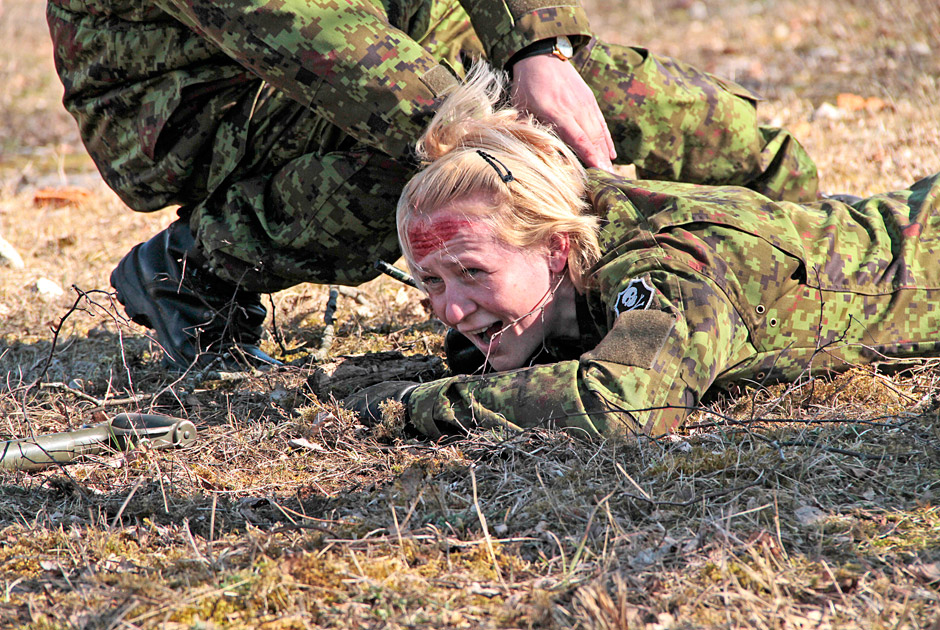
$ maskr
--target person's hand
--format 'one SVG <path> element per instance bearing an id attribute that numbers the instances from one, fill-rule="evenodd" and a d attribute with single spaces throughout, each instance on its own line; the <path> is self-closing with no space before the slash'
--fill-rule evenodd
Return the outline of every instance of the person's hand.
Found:
<path id="1" fill-rule="evenodd" d="M 382 421 L 382 412 L 380 408 L 381 403 L 391 400 L 406 403 L 408 395 L 417 387 L 417 383 L 405 381 L 386 381 L 365 388 L 343 399 L 340 404 L 347 409 L 357 414 L 360 421 L 368 426 L 376 425 Z"/>
<path id="2" fill-rule="evenodd" d="M 532 114 L 543 123 L 553 125 L 560 138 L 569 145 L 586 166 L 600 168 L 610 172 L 616 153 L 611 135 L 593 93 L 572 64 L 547 53 L 518 60 L 513 66 L 512 99 L 515 106 Z"/>

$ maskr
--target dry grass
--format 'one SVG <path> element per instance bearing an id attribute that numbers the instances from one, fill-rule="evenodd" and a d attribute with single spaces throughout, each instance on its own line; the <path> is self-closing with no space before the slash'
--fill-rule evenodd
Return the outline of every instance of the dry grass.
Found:
<path id="1" fill-rule="evenodd" d="M 38 473 L 0 473 L 0 626 L 7 628 L 420 628 L 940 628 L 940 426 L 937 363 L 921 362 L 889 376 L 862 367 L 828 382 L 822 379 L 722 398 L 695 415 L 687 431 L 669 440 L 603 444 L 541 430 L 515 436 L 486 432 L 448 443 L 428 444 L 386 425 L 381 437 L 343 416 L 317 423 L 329 400 L 315 396 L 316 365 L 308 359 L 323 337 L 326 288 L 305 285 L 273 296 L 277 337 L 266 348 L 297 363 L 290 370 L 238 380 L 175 380 L 159 369 L 159 357 L 141 329 L 126 323 L 107 292 L 109 272 L 125 252 L 172 220 L 172 212 L 134 215 L 101 186 L 61 106 L 39 0 L 0 0 L 0 113 L 0 235 L 15 245 L 27 264 L 0 275 L 0 435 L 17 436 L 65 430 L 120 411 L 151 410 L 189 417 L 201 431 L 197 447 L 183 451 L 138 450 Z M 602 36 L 684 58 L 762 92 L 765 119 L 793 128 L 819 162 L 825 190 L 864 193 L 899 187 L 940 168 L 940 11 L 933 0 L 881 2 L 874 0 L 595 2 L 588 5 Z M 441 329 L 429 320 L 413 291 L 382 279 L 363 288 L 361 300 L 340 298 L 333 355 L 391 349 L 417 357 L 440 353 Z M 839 119 L 820 115 L 842 92 L 873 100 L 855 110 L 847 100 Z M 66 287 L 66 296 L 47 301 L 29 291 L 40 276 Z M 38 193 L 79 187 L 59 208 Z"/>

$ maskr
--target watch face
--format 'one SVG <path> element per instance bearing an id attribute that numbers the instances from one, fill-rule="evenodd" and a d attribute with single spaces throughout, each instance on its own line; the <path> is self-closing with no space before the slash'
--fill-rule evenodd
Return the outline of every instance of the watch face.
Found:
<path id="1" fill-rule="evenodd" d="M 567 59 L 573 56 L 573 47 L 568 37 L 564 36 L 557 37 L 555 47 L 558 53 L 565 57 Z"/>

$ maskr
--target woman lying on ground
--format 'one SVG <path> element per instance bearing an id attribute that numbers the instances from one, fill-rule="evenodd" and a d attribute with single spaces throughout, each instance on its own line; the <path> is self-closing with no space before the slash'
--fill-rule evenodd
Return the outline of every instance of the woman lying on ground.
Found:
<path id="1" fill-rule="evenodd" d="M 565 427 L 600 436 L 634 432 L 657 436 L 677 428 L 711 388 L 736 383 L 763 383 L 892 358 L 940 355 L 940 176 L 929 177 L 902 191 L 877 195 L 850 206 L 833 200 L 803 205 L 772 201 L 748 189 L 631 180 L 594 169 L 586 171 L 551 131 L 501 104 L 503 86 L 493 72 L 479 65 L 465 85 L 450 95 L 417 147 L 426 167 L 406 186 L 398 206 L 399 238 L 408 263 L 441 321 L 464 334 L 485 356 L 494 373 L 460 375 L 427 383 L 382 383 L 350 397 L 344 403 L 361 414 L 376 417 L 381 400 L 403 399 L 410 424 L 430 437 L 472 426 Z"/>

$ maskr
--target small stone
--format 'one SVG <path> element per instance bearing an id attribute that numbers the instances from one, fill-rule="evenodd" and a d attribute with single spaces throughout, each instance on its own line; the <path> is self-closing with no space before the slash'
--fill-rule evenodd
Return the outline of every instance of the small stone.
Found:
<path id="1" fill-rule="evenodd" d="M 655 563 L 657 559 L 656 555 L 652 549 L 643 549 L 633 556 L 627 559 L 627 561 L 631 568 L 638 569 L 647 567 Z"/>
<path id="2" fill-rule="evenodd" d="M 16 269 L 23 269 L 25 266 L 23 259 L 12 245 L 0 236 L 0 265 L 4 265 Z"/>
<path id="3" fill-rule="evenodd" d="M 271 401 L 276 404 L 283 404 L 291 398 L 291 394 L 288 390 L 281 386 L 278 386 L 271 392 L 270 397 Z"/>
<path id="4" fill-rule="evenodd" d="M 806 505 L 808 506 L 802 506 L 794 511 L 794 514 L 799 522 L 805 526 L 811 526 L 816 524 L 826 518 L 826 513 L 816 507 Z"/>
<path id="5" fill-rule="evenodd" d="M 289 447 L 294 450 L 300 450 L 325 451 L 325 448 L 319 444 L 311 442 L 304 438 L 296 438 L 288 440 Z"/>
<path id="6" fill-rule="evenodd" d="M 370 318 L 376 315 L 376 311 L 371 304 L 363 304 L 356 307 L 355 310 L 356 315 L 361 318 L 366 319 Z"/>
<path id="7" fill-rule="evenodd" d="M 824 102 L 814 111 L 813 119 L 841 120 L 847 112 L 827 102 Z"/>
<path id="8" fill-rule="evenodd" d="M 50 301 L 62 297 L 65 293 L 63 289 L 55 282 L 47 278 L 38 278 L 30 288 L 38 294 L 40 298 Z"/>
<path id="9" fill-rule="evenodd" d="M 828 60 L 839 58 L 839 54 L 838 50 L 830 46 L 821 46 L 816 48 L 811 51 L 810 55 L 819 59 Z"/>
<path id="10" fill-rule="evenodd" d="M 689 8 L 689 17 L 694 20 L 705 20 L 708 16 L 708 12 L 706 4 L 700 1 L 696 1 L 691 4 Z"/>
<path id="11" fill-rule="evenodd" d="M 929 44 L 925 42 L 919 41 L 921 42 L 915 42 L 910 45 L 910 49 L 911 53 L 918 55 L 924 56 L 928 56 L 932 54 L 932 50 Z"/>

